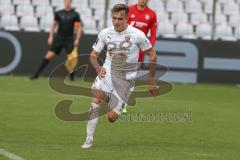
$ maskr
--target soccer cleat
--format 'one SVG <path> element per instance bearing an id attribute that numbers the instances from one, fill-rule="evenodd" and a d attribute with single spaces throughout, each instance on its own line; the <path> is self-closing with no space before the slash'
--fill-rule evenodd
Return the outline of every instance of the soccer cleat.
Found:
<path id="1" fill-rule="evenodd" d="M 70 81 L 73 81 L 71 82 L 75 81 L 75 78 L 74 73 L 71 73 L 69 76 Z"/>
<path id="2" fill-rule="evenodd" d="M 126 108 L 128 107 L 123 108 L 123 109 L 122 113 L 125 114 L 127 114 L 127 109 Z"/>
<path id="3" fill-rule="evenodd" d="M 75 81 L 75 77 L 74 76 L 70 76 L 70 81 L 74 82 Z"/>
<path id="4" fill-rule="evenodd" d="M 29 76 L 30 81 L 31 80 L 35 80 L 38 79 L 38 75 L 33 75 Z"/>
<path id="5" fill-rule="evenodd" d="M 86 149 L 91 148 L 93 144 L 93 140 L 86 140 L 84 144 L 80 146 L 82 147 L 80 148 Z"/>

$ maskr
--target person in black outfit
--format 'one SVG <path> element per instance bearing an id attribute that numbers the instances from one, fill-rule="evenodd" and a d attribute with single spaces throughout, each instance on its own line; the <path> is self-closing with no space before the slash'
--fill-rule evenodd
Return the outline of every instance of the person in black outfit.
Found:
<path id="1" fill-rule="evenodd" d="M 50 45 L 50 49 L 49 49 L 34 75 L 30 76 L 30 80 L 36 79 L 40 76 L 39 75 L 47 65 L 52 58 L 56 55 L 58 55 L 63 48 L 66 50 L 67 54 L 71 53 L 74 47 L 74 46 L 78 46 L 81 35 L 81 29 L 82 31 L 80 15 L 72 8 L 72 0 L 64 0 L 64 9 L 56 12 L 55 13 L 54 21 L 51 27 L 51 28 L 48 39 L 48 44 Z M 74 71 L 71 75 L 70 73 L 70 79 L 74 81 Z M 74 27 L 77 27 L 76 32 L 76 36 L 74 36 Z M 55 29 L 58 27 L 57 33 L 55 35 Z"/>

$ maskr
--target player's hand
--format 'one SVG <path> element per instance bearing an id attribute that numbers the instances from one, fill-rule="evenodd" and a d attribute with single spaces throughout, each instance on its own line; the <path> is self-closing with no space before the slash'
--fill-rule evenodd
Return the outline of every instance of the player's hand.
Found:
<path id="1" fill-rule="evenodd" d="M 79 40 L 77 39 L 75 39 L 74 44 L 75 47 L 78 47 L 79 44 Z"/>
<path id="2" fill-rule="evenodd" d="M 53 37 L 51 36 L 49 36 L 48 41 L 48 45 L 52 45 L 53 41 Z"/>
<path id="3" fill-rule="evenodd" d="M 149 91 L 152 96 L 156 96 L 159 95 L 159 86 L 156 85 L 155 81 L 150 81 L 149 84 Z"/>
<path id="4" fill-rule="evenodd" d="M 97 71 L 99 79 L 100 78 L 101 79 L 105 77 L 106 73 L 106 69 L 104 67 L 100 67 Z"/>

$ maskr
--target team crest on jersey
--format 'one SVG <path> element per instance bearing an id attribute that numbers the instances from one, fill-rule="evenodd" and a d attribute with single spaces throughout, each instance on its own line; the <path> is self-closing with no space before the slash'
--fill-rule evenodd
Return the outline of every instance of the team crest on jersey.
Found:
<path id="1" fill-rule="evenodd" d="M 130 36 L 126 36 L 125 39 L 126 42 L 130 42 L 131 37 Z"/>
<path id="2" fill-rule="evenodd" d="M 148 20 L 150 19 L 150 16 L 149 15 L 145 15 L 145 19 Z"/>

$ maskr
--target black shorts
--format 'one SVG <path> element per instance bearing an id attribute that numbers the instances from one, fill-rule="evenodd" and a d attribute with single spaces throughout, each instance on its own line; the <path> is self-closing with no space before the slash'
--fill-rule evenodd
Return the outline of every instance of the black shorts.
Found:
<path id="1" fill-rule="evenodd" d="M 56 35 L 54 38 L 52 45 L 51 45 L 49 50 L 55 53 L 55 54 L 59 54 L 60 53 L 62 49 L 66 49 L 65 50 L 67 54 L 71 53 L 74 47 L 74 37 L 67 37 L 67 38 Z"/>

